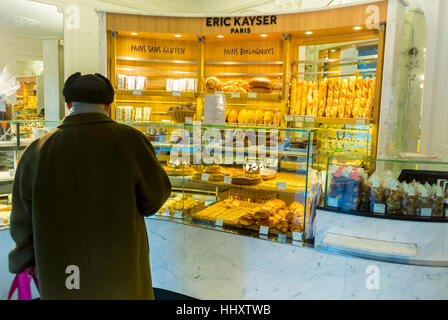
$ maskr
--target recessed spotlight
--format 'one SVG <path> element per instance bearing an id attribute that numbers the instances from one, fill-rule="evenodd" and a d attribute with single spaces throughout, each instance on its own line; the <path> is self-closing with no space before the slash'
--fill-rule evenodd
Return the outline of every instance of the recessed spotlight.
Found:
<path id="1" fill-rule="evenodd" d="M 304 33 L 307 35 L 310 35 L 314 33 L 312 31 L 308 31 Z"/>
<path id="2" fill-rule="evenodd" d="M 131 35 L 137 35 L 139 34 L 135 32 L 131 32 Z"/>
<path id="3" fill-rule="evenodd" d="M 224 35 L 217 35 L 218 38 L 224 38 Z"/>
<path id="4" fill-rule="evenodd" d="M 336 52 L 338 50 L 334 49 L 329 50 L 332 52 Z"/>
<path id="5" fill-rule="evenodd" d="M 179 38 L 183 36 L 179 34 L 175 34 L 174 37 L 175 37 Z"/>
<path id="6" fill-rule="evenodd" d="M 363 28 L 360 26 L 356 26 L 352 29 L 356 30 L 360 30 Z"/>
<path id="7" fill-rule="evenodd" d="M 269 35 L 265 34 L 261 34 L 260 36 L 263 37 L 267 37 Z"/>

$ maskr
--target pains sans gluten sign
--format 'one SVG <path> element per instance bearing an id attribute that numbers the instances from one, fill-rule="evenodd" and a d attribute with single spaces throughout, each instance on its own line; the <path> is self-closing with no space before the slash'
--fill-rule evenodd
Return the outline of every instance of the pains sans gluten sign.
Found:
<path id="1" fill-rule="evenodd" d="M 206 27 L 230 27 L 230 33 L 232 34 L 251 33 L 254 26 L 268 26 L 277 24 L 277 15 L 269 15 L 265 16 L 250 16 L 228 17 L 206 17 Z"/>

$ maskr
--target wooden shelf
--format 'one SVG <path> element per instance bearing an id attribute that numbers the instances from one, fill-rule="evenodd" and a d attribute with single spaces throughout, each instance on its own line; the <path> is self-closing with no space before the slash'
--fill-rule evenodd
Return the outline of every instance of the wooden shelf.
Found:
<path id="1" fill-rule="evenodd" d="M 349 125 L 368 125 L 372 123 L 372 119 L 364 118 L 337 118 L 323 117 L 301 116 L 285 115 L 284 118 L 285 122 L 298 122 L 309 123 L 322 124 Z M 291 120 L 291 116 L 294 118 Z"/>
<path id="2" fill-rule="evenodd" d="M 227 99 L 228 98 L 233 100 L 234 99 L 246 99 L 250 101 L 265 100 L 281 100 L 281 94 L 279 93 L 262 93 L 250 92 L 246 93 L 232 92 L 223 92 Z M 213 92 L 204 92 L 204 94 L 221 94 L 221 92 L 217 91 Z"/>
<path id="3" fill-rule="evenodd" d="M 166 96 L 179 97 L 192 98 L 196 97 L 197 93 L 196 92 L 188 91 L 177 91 L 151 90 L 129 90 L 119 89 L 115 91 L 117 95 L 137 96 Z"/>

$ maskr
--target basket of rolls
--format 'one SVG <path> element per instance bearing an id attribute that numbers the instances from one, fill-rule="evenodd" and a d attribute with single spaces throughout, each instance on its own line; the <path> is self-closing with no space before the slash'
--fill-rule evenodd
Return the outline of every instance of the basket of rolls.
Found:
<path id="1" fill-rule="evenodd" d="M 196 112 L 196 107 L 191 104 L 193 103 L 187 102 L 189 103 L 175 105 L 168 108 L 168 113 L 173 121 L 180 123 L 185 123 L 185 119 L 188 117 L 192 118 L 195 116 Z"/>

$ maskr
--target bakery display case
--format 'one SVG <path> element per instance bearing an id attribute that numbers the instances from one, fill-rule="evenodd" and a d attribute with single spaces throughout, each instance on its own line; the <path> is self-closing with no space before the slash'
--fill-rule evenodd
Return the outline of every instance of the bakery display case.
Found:
<path id="1" fill-rule="evenodd" d="M 151 140 L 159 160 L 170 178 L 173 188 L 173 194 L 156 215 L 155 219 L 164 219 L 211 228 L 218 228 L 232 233 L 264 237 L 275 240 L 288 241 L 302 241 L 312 234 L 307 232 L 312 226 L 316 206 L 323 194 L 321 190 L 319 173 L 311 168 L 317 157 L 314 144 L 314 131 L 291 129 L 275 129 L 268 127 L 247 128 L 224 126 L 201 125 L 197 120 L 190 124 L 150 123 L 129 123 L 143 132 L 154 133 L 146 136 Z"/>
<path id="2" fill-rule="evenodd" d="M 448 221 L 448 163 L 441 162 L 418 161 L 398 159 L 375 159 L 340 157 L 333 157 L 329 156 L 327 162 L 327 176 L 325 188 L 325 208 L 373 216 L 422 221 L 431 221 L 444 222 Z"/>
<path id="3" fill-rule="evenodd" d="M 350 34 L 350 41 L 338 42 L 330 42 L 318 37 L 306 42 L 302 39 L 291 39 L 291 68 L 288 113 L 284 116 L 289 127 L 312 128 L 317 130 L 318 150 L 324 160 L 329 155 L 342 155 L 356 157 L 376 157 L 377 149 L 378 125 L 381 94 L 381 80 L 384 45 L 384 31 L 380 28 L 368 36 L 359 34 Z M 318 164 L 323 171 L 325 167 L 325 161 Z"/>

